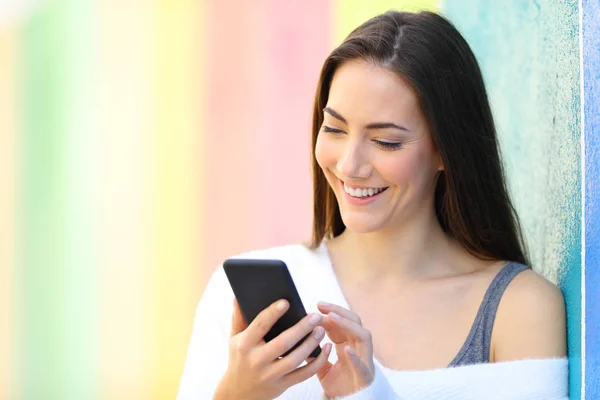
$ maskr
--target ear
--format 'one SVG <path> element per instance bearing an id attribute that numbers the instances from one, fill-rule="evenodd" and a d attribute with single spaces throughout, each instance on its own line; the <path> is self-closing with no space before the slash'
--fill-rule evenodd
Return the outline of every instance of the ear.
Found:
<path id="1" fill-rule="evenodd" d="M 444 171 L 445 169 L 442 159 L 442 158 L 438 151 L 437 158 L 437 171 Z"/>

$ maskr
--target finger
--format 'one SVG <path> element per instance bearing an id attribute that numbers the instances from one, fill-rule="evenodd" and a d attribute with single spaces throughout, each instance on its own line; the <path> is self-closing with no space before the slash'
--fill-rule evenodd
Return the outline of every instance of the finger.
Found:
<path id="1" fill-rule="evenodd" d="M 249 325 L 248 329 L 246 330 L 247 334 L 245 339 L 251 344 L 260 343 L 279 318 L 281 318 L 290 306 L 287 300 L 282 299 L 275 302 L 259 313 Z"/>
<path id="2" fill-rule="evenodd" d="M 300 321 L 290 328 L 283 332 L 274 339 L 264 345 L 264 355 L 271 361 L 275 360 L 289 350 L 307 335 L 310 334 L 321 321 L 323 317 L 318 313 L 314 313 L 306 316 Z"/>
<path id="3" fill-rule="evenodd" d="M 319 380 L 320 380 L 324 379 L 329 372 L 333 366 L 333 365 L 331 362 L 327 361 L 326 362 L 317 373 L 317 376 Z M 332 346 L 329 343 L 324 346 Z"/>
<path id="4" fill-rule="evenodd" d="M 372 344 L 372 337 L 370 332 L 361 325 L 351 320 L 342 317 L 334 312 L 331 312 L 327 315 L 326 322 L 322 324 L 326 328 L 328 335 L 333 342 L 337 344 L 349 340 L 354 340 L 358 342 Z"/>
<path id="5" fill-rule="evenodd" d="M 230 337 L 234 336 L 241 332 L 245 330 L 248 326 L 242 314 L 236 299 L 234 296 L 233 303 L 233 308 L 231 326 Z"/>
<path id="6" fill-rule="evenodd" d="M 347 339 L 348 335 L 336 324 L 332 322 L 328 316 L 325 316 L 321 321 L 320 325 L 324 327 L 326 331 L 326 334 L 329 338 L 334 344 L 339 344 L 344 343 Z"/>
<path id="7" fill-rule="evenodd" d="M 362 321 L 358 315 L 347 309 L 338 305 L 324 302 L 320 301 L 317 305 L 318 308 L 322 313 L 327 314 L 330 312 L 334 312 L 343 317 L 353 321 L 362 326 Z"/>
<path id="8" fill-rule="evenodd" d="M 346 346 L 344 350 L 348 360 L 351 364 L 354 375 L 355 381 L 361 386 L 366 386 L 371 383 L 372 379 L 370 370 L 362 361 L 356 353 L 350 346 Z"/>
<path id="9" fill-rule="evenodd" d="M 308 364 L 296 369 L 292 372 L 288 373 L 283 380 L 284 382 L 284 386 L 288 387 L 302 382 L 311 377 L 324 368 L 327 364 L 331 365 L 328 361 L 332 346 L 330 343 L 326 343 L 318 357 Z"/>
<path id="10" fill-rule="evenodd" d="M 302 343 L 302 344 L 285 357 L 275 362 L 274 367 L 276 375 L 284 375 L 290 373 L 295 369 L 303 362 L 308 359 L 309 356 L 315 349 L 323 339 L 325 335 L 325 331 L 323 327 L 317 326 L 313 331 Z"/>

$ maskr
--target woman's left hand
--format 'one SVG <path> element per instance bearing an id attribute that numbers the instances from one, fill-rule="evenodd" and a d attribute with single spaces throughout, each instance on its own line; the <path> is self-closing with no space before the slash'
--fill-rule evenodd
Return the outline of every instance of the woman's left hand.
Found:
<path id="1" fill-rule="evenodd" d="M 356 392 L 370 385 L 374 378 L 373 346 L 371 333 L 363 327 L 360 318 L 355 314 L 341 306 L 319 302 L 318 307 L 319 311 L 328 316 L 320 323 L 325 329 L 328 336 L 335 346 L 338 359 L 335 364 L 327 362 L 317 375 L 326 395 L 330 397 L 346 396 Z"/>

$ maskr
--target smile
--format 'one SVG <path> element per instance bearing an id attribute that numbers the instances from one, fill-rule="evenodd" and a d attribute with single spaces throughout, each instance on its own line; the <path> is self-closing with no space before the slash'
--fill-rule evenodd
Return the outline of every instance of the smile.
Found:
<path id="1" fill-rule="evenodd" d="M 343 186 L 345 192 L 352 197 L 359 198 L 372 197 L 378 195 L 384 191 L 389 187 L 381 187 L 377 188 L 367 187 L 356 187 L 354 188 L 348 185 L 344 181 Z"/>

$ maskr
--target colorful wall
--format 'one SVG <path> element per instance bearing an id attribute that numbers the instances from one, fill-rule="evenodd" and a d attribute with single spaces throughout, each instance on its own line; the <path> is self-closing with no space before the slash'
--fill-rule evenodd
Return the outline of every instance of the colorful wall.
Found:
<path id="1" fill-rule="evenodd" d="M 581 392 L 581 312 L 582 229 L 581 220 L 581 138 L 579 8 L 576 1 L 530 1 L 510 0 L 499 2 L 479 0 L 457 2 L 447 1 L 444 8 L 470 42 L 483 68 L 497 123 L 511 191 L 523 223 L 533 264 L 536 269 L 562 287 L 567 302 L 569 345 L 571 360 L 570 381 L 572 398 L 578 398 L 576 394 Z"/>
<path id="2" fill-rule="evenodd" d="M 584 135 L 584 166 L 583 170 L 585 186 L 584 204 L 585 238 L 584 246 L 585 258 L 584 282 L 582 296 L 584 303 L 583 323 L 584 327 L 583 341 L 585 362 L 584 367 L 585 385 L 584 390 L 586 399 L 600 399 L 600 22 L 600 0 L 583 0 L 581 17 L 582 25 L 582 76 L 583 104 L 582 123 Z"/>
<path id="3" fill-rule="evenodd" d="M 600 8 L 597 0 L 490 1 L 294 0 L 115 1 L 101 0 L 52 0 L 33 2 L 13 0 L 0 6 L 0 248 L 0 399 L 174 399 L 184 362 L 194 310 L 209 275 L 227 256 L 250 249 L 300 241 L 310 234 L 311 196 L 309 153 L 310 112 L 319 69 L 326 55 L 351 29 L 373 15 L 394 8 L 407 10 L 432 9 L 448 15 L 470 42 L 482 66 L 497 120 L 512 192 L 524 223 L 535 268 L 562 287 L 568 303 L 572 399 L 600 397 L 600 389 L 593 379 L 600 373 L 598 295 L 598 216 L 599 88 Z M 582 266 L 583 248 L 587 259 L 585 272 Z M 585 136 L 586 150 L 582 158 L 582 140 Z"/>

